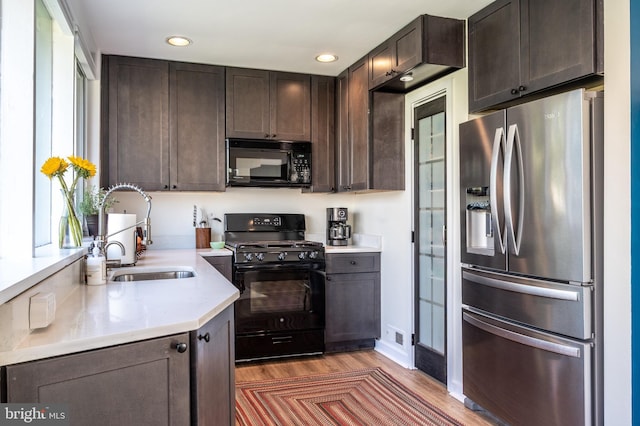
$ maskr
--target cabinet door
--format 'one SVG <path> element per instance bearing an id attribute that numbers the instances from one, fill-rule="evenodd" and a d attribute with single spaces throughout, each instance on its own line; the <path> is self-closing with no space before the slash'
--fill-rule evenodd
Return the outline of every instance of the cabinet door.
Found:
<path id="1" fill-rule="evenodd" d="M 369 87 L 374 88 L 390 80 L 420 64 L 422 60 L 422 16 L 420 16 L 395 34 L 388 40 L 373 50 L 369 54 Z"/>
<path id="2" fill-rule="evenodd" d="M 235 368 L 233 308 L 233 304 L 208 322 L 196 332 L 191 332 L 192 359 L 192 392 L 193 396 L 192 411 L 193 425 L 235 425 Z"/>
<path id="3" fill-rule="evenodd" d="M 522 45 L 521 64 L 522 85 L 524 86 L 524 94 L 549 87 L 590 75 L 598 71 L 596 62 L 598 45 L 597 38 L 603 35 L 595 29 L 603 27 L 597 24 L 597 19 L 601 19 L 601 14 L 596 12 L 595 0 L 521 0 L 521 41 Z"/>
<path id="4" fill-rule="evenodd" d="M 311 137 L 312 145 L 312 156 L 313 168 L 311 192 L 333 192 L 335 187 L 335 155 L 334 151 L 335 139 L 334 135 L 335 111 L 335 77 L 312 76 L 312 133 Z"/>
<path id="5" fill-rule="evenodd" d="M 327 274 L 325 292 L 326 304 L 325 339 L 326 343 L 357 340 L 380 337 L 380 273 L 358 273 L 356 274 Z"/>
<path id="6" fill-rule="evenodd" d="M 348 85 L 349 81 L 348 70 L 346 70 L 338 76 L 336 80 L 336 94 L 337 98 L 336 105 L 336 142 L 335 165 L 336 192 L 348 191 L 351 180 L 350 159 L 349 126 L 349 105 L 348 101 L 349 97 Z"/>
<path id="7" fill-rule="evenodd" d="M 395 76 L 403 73 L 411 69 L 422 62 L 423 25 L 422 16 L 417 18 L 393 36 L 390 42 L 393 54 L 392 59 L 392 75 Z"/>
<path id="8" fill-rule="evenodd" d="M 236 68 L 227 68 L 226 75 L 226 136 L 230 137 L 263 139 L 270 137 L 270 115 L 269 90 L 270 80 L 268 71 Z"/>
<path id="9" fill-rule="evenodd" d="M 170 144 L 170 171 L 171 189 L 186 190 L 213 190 L 223 191 L 225 187 L 225 105 L 224 90 L 225 80 L 223 67 L 181 63 L 170 63 L 170 115 L 171 119 Z"/>
<path id="10" fill-rule="evenodd" d="M 169 183 L 169 127 L 168 62 L 158 60 L 108 56 L 108 104 L 107 111 L 102 114 L 108 118 L 108 164 L 110 185 L 120 182 L 128 182 L 139 186 L 148 191 L 163 190 Z"/>
<path id="11" fill-rule="evenodd" d="M 519 0 L 497 0 L 468 19 L 469 65 L 469 111 L 480 111 L 490 106 L 514 99 L 520 96 L 518 89 L 520 85 L 520 13 Z"/>
<path id="12" fill-rule="evenodd" d="M 391 42 L 387 41 L 374 49 L 368 54 L 369 68 L 369 84 L 372 88 L 380 85 L 392 78 L 392 65 L 395 64 L 394 58 L 395 54 L 393 51 Z"/>
<path id="13" fill-rule="evenodd" d="M 311 84 L 309 75 L 278 72 L 270 72 L 270 121 L 271 139 L 306 141 L 311 141 Z"/>
<path id="14" fill-rule="evenodd" d="M 112 425 L 116 424 L 139 425 L 147 424 L 160 425 L 190 425 L 189 349 L 181 354 L 176 348 L 179 343 L 189 344 L 189 334 L 178 335 L 76 354 L 19 364 L 6 367 L 7 375 L 7 402 L 64 403 L 69 405 L 69 417 L 72 425 Z"/>
<path id="15" fill-rule="evenodd" d="M 348 189 L 352 191 L 369 189 L 369 114 L 368 63 L 367 58 L 364 58 L 349 68 L 348 102 L 349 124 L 350 162 L 351 178 Z"/>
<path id="16" fill-rule="evenodd" d="M 371 173 L 370 188 L 377 190 L 405 190 L 405 171 L 404 110 L 404 95 L 396 93 L 372 92 L 372 127 L 370 161 Z"/>

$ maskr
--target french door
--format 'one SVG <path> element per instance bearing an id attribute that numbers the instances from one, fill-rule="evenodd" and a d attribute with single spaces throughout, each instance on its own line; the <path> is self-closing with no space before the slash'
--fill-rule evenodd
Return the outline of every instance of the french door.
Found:
<path id="1" fill-rule="evenodd" d="M 414 196 L 415 274 L 415 362 L 416 367 L 429 375 L 446 384 L 446 206 L 446 150 L 445 115 L 446 99 L 444 96 L 414 108 L 415 129 L 414 134 L 414 186 L 415 192 Z"/>

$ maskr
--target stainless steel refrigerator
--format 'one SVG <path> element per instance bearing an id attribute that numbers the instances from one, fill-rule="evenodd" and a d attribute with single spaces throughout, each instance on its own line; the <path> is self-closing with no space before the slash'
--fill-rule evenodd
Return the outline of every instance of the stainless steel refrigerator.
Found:
<path id="1" fill-rule="evenodd" d="M 463 391 L 468 407 L 486 410 L 504 422 L 516 425 L 581 425 L 602 424 L 602 225 L 603 92 L 578 89 L 498 111 L 460 125 L 461 238 L 462 284 Z"/>

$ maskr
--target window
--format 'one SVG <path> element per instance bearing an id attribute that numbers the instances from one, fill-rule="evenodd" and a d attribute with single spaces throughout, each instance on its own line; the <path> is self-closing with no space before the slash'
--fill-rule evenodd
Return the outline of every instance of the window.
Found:
<path id="1" fill-rule="evenodd" d="M 39 171 L 39 165 L 43 164 L 52 154 L 52 95 L 53 73 L 53 20 L 41 0 L 36 0 L 35 5 L 35 103 L 34 107 L 35 111 L 35 159 L 34 182 L 35 193 L 34 200 L 34 245 L 38 247 L 51 243 L 52 227 L 52 216 L 51 199 L 52 185 L 50 180 Z"/>
<path id="2" fill-rule="evenodd" d="M 49 245 L 57 231 L 59 216 L 62 210 L 62 198 L 58 192 L 58 184 L 40 173 L 40 167 L 49 156 L 85 155 L 85 77 L 76 71 L 76 39 L 80 34 L 74 34 L 67 22 L 68 18 L 57 1 L 46 0 L 24 1 L 3 1 L 0 31 L 0 258 L 44 256 L 40 248 Z M 76 110 L 76 98 L 81 101 Z"/>

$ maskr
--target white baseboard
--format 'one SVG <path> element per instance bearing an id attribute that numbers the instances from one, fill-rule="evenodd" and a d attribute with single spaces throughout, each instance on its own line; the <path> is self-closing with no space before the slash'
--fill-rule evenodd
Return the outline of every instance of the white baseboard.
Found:
<path id="1" fill-rule="evenodd" d="M 409 355 L 406 352 L 400 351 L 393 346 L 381 340 L 377 340 L 375 344 L 375 350 L 386 357 L 400 365 L 406 368 L 411 369 L 415 369 Z"/>

